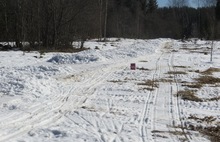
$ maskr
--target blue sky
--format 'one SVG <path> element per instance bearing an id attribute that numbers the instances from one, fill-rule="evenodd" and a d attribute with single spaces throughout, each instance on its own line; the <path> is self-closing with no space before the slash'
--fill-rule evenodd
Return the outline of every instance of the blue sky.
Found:
<path id="1" fill-rule="evenodd" d="M 157 0 L 159 7 L 169 6 L 168 5 L 168 0 Z M 194 0 L 189 0 L 189 2 L 192 7 L 196 7 L 194 2 L 192 1 Z"/>
<path id="2" fill-rule="evenodd" d="M 158 0 L 158 3 L 159 7 L 168 6 L 168 0 Z"/>

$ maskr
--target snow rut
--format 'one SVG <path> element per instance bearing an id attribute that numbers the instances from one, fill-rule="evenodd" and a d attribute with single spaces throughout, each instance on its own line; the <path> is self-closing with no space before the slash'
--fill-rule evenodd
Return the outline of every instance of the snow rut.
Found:
<path id="1" fill-rule="evenodd" d="M 180 96 L 176 95 L 179 90 L 179 83 L 177 74 L 174 73 L 172 76 L 174 82 L 170 82 L 171 89 L 170 102 L 171 105 L 170 105 L 172 113 L 171 115 L 172 117 L 173 122 L 172 123 L 172 127 L 173 127 L 175 132 L 173 133 L 177 132 L 176 133 L 180 132 L 183 134 L 181 135 L 175 135 L 178 139 L 179 140 L 190 141 L 191 137 L 188 132 L 187 132 L 185 128 L 186 128 L 185 123 L 185 118 L 181 103 L 181 99 Z M 176 68 L 174 64 L 175 59 L 174 56 L 175 52 L 173 52 L 171 51 L 169 60 L 168 65 L 170 73 L 171 72 L 177 72 Z M 169 130 L 172 131 L 172 129 Z"/>
<path id="2" fill-rule="evenodd" d="M 0 125 L 2 130 L 7 128 L 7 132 L 0 134 L 0 141 L 12 141 L 27 135 L 33 139 L 40 137 L 40 131 L 44 132 L 49 131 L 52 133 L 49 137 L 56 137 L 65 139 L 66 136 L 74 140 L 84 141 L 111 142 L 158 142 L 162 141 L 166 142 L 187 141 L 194 141 L 197 139 L 190 135 L 186 128 L 186 120 L 180 96 L 175 96 L 176 92 L 180 90 L 181 85 L 178 81 L 182 75 L 168 74 L 168 72 L 177 71 L 174 64 L 176 59 L 175 52 L 172 52 L 172 43 L 165 43 L 163 46 L 170 49 L 156 50 L 154 54 L 143 55 L 138 52 L 129 58 L 122 60 L 112 60 L 104 64 L 100 63 L 95 64 L 96 67 L 90 68 L 92 66 L 85 67 L 86 70 L 73 74 L 67 74 L 67 76 L 57 78 L 57 87 L 54 92 L 53 97 L 48 97 L 47 100 L 31 105 L 26 112 L 18 112 L 0 119 L 3 121 Z M 137 84 L 148 79 L 158 85 L 156 87 L 152 86 L 146 89 L 142 86 Z M 147 66 L 148 70 L 139 68 L 133 72 L 129 68 L 129 63 L 136 63 L 139 65 Z M 17 114 L 19 118 L 8 122 L 5 120 L 14 118 Z M 57 131 L 52 129 L 56 127 Z M 150 88 L 151 90 L 146 90 Z"/>
<path id="3" fill-rule="evenodd" d="M 1 129 L 4 129 L 4 127 L 12 132 L 0 135 L 0 141 L 8 141 L 16 138 L 26 134 L 31 131 L 50 125 L 58 121 L 64 117 L 69 119 L 68 115 L 75 110 L 81 108 L 86 101 L 89 96 L 93 95 L 99 85 L 106 81 L 110 74 L 119 68 L 121 68 L 121 64 L 117 65 L 119 64 L 107 67 L 103 67 L 99 69 L 88 71 L 87 73 L 79 74 L 79 79 L 81 76 L 82 80 L 81 81 L 72 79 L 70 77 L 70 81 L 65 82 L 61 82 L 59 86 L 58 86 L 61 91 L 55 94 L 53 98 L 49 101 L 47 101 L 37 104 L 35 104 L 28 109 L 28 112 L 23 112 L 19 114 L 19 119 L 8 122 L 1 123 Z M 81 117 L 86 123 L 90 122 Z M 97 134 L 99 133 L 97 130 Z M 96 128 L 98 131 L 97 127 Z"/>
<path id="4" fill-rule="evenodd" d="M 158 89 L 156 89 L 156 92 L 149 91 L 151 92 L 148 93 L 148 97 L 146 98 L 144 108 L 142 113 L 142 117 L 140 123 L 141 128 L 140 132 L 142 139 L 143 142 L 149 141 L 153 141 L 153 138 L 149 136 L 151 136 L 151 132 L 155 127 L 155 110 L 156 108 L 155 104 L 157 99 L 158 93 Z M 160 67 L 161 66 L 160 63 L 161 57 L 163 56 L 163 52 L 156 61 L 155 66 L 155 71 L 152 76 L 152 81 L 155 82 L 155 79 L 159 77 L 160 77 L 161 70 Z"/>

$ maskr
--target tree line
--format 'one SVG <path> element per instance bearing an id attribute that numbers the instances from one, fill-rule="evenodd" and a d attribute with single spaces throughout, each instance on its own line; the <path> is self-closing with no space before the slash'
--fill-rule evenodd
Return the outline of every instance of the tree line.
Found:
<path id="1" fill-rule="evenodd" d="M 171 38 L 180 39 L 194 37 L 210 39 L 216 39 L 220 37 L 218 22 L 217 18 L 220 14 L 217 14 L 218 5 L 215 0 L 203 0 L 203 6 L 199 6 L 199 2 L 197 8 L 188 7 L 187 0 L 169 0 L 169 7 L 159 8 L 156 0 L 0 0 L 0 42 L 15 42 L 17 47 L 23 48 L 22 43 L 28 42 L 31 48 L 71 47 L 73 41 L 84 41 L 90 38 L 97 38 L 99 41 L 106 40 L 106 37 L 131 38 Z"/>

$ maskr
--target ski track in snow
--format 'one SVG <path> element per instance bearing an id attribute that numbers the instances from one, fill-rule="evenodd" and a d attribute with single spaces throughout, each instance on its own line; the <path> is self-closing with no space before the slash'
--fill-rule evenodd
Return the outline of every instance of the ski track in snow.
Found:
<path id="1" fill-rule="evenodd" d="M 28 55 L 28 65 L 18 63 L 23 56 L 16 53 L 16 57 L 21 57 L 13 67 L 12 62 L 7 68 L 7 59 L 2 61 L 2 78 L 12 80 L 19 77 L 18 83 L 21 83 L 24 87 L 19 87 L 12 83 L 10 87 L 18 87 L 12 92 L 4 87 L 5 94 L 0 94 L 0 98 L 4 100 L 0 103 L 0 140 L 2 142 L 33 141 L 62 141 L 66 142 L 70 141 L 123 142 L 158 142 L 162 141 L 166 142 L 187 141 L 192 142 L 209 141 L 200 134 L 186 129 L 189 123 L 188 117 L 192 114 L 200 116 L 204 116 L 204 110 L 209 112 L 208 116 L 213 115 L 219 119 L 220 107 L 219 101 L 215 102 L 193 102 L 181 100 L 181 96 L 176 96 L 177 91 L 183 90 L 182 81 L 189 81 L 198 76 L 197 74 L 193 73 L 185 75 L 177 74 L 168 74 L 168 72 L 184 71 L 188 72 L 189 68 L 204 70 L 219 63 L 219 58 L 215 56 L 216 62 L 212 64 L 204 63 L 207 56 L 199 54 L 195 57 L 182 48 L 182 43 L 169 39 L 146 40 L 129 40 L 107 43 L 108 48 L 97 51 L 93 49 L 77 54 L 57 54 L 47 55 L 44 59 L 34 59 L 30 58 L 37 53 Z M 147 80 L 151 80 L 156 86 L 149 86 L 150 91 L 144 86 L 138 84 Z M 146 70 L 129 70 L 130 63 L 136 63 L 138 67 L 148 68 Z M 199 91 L 204 94 L 210 91 L 215 94 L 212 96 L 218 96 L 218 89 L 204 90 Z M 15 74 L 7 72 L 12 69 L 17 71 Z M 96 46 L 96 42 L 91 42 L 89 46 Z M 178 69 L 177 66 L 186 66 L 187 68 Z M 188 43 L 187 47 L 190 48 L 192 43 Z M 201 41 L 200 47 L 205 44 Z M 97 43 L 99 47 L 105 47 Z M 30 76 L 27 80 L 23 78 Z M 7 97 L 7 93 L 12 95 Z M 182 54 L 187 57 L 181 57 Z"/>

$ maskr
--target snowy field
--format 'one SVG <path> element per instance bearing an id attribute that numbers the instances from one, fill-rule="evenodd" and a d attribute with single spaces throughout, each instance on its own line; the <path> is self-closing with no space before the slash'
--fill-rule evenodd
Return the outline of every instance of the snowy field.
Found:
<path id="1" fill-rule="evenodd" d="M 86 42 L 85 46 L 91 49 L 78 53 L 46 53 L 41 55 L 37 52 L 24 53 L 19 51 L 0 52 L 0 142 L 182 142 L 186 141 L 195 142 L 207 142 L 211 141 L 209 136 L 205 134 L 204 129 L 210 127 L 214 128 L 220 125 L 220 43 L 214 42 L 213 61 L 210 63 L 210 51 L 211 43 L 207 41 L 188 41 L 183 43 L 179 41 L 168 39 L 142 40 L 124 39 L 119 40 L 111 39 L 111 41 L 105 43 L 93 41 Z M 130 63 L 136 63 L 137 70 L 130 70 Z"/>

